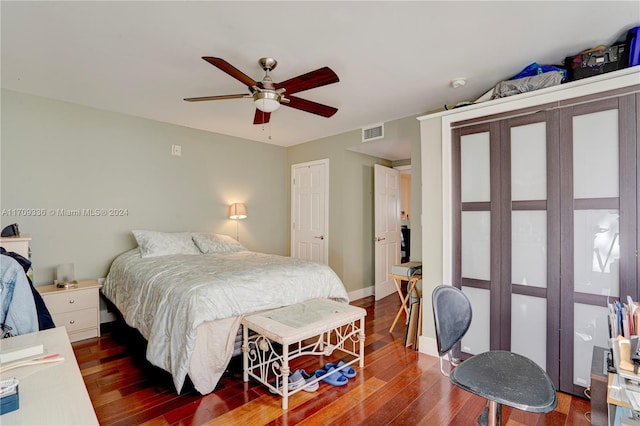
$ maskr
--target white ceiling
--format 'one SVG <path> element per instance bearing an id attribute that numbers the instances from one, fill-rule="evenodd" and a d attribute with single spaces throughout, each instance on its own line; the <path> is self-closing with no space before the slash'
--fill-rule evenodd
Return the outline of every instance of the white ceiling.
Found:
<path id="1" fill-rule="evenodd" d="M 531 63 L 558 64 L 566 56 L 600 44 L 610 44 L 640 21 L 640 4 L 637 0 L 624 2 L 602 1 L 538 2 L 456 2 L 397 2 L 393 1 L 321 2 L 116 1 L 106 2 L 85 1 L 1 2 L 1 87 L 107 110 L 283 146 L 289 146 L 436 109 L 479 97 L 500 81 L 509 78 Z M 338 83 L 299 93 L 295 95 L 340 109 L 331 119 L 284 107 L 272 114 L 270 126 L 253 125 L 254 106 L 249 99 L 188 103 L 181 99 L 188 97 L 244 93 L 245 86 L 201 59 L 202 55 L 221 57 L 257 81 L 264 75 L 256 60 L 269 55 L 280 62 L 271 75 L 276 83 L 327 65 L 341 78 Z M 454 90 L 449 83 L 456 77 L 467 77 L 467 86 Z M 399 148 L 406 141 L 389 141 Z"/>

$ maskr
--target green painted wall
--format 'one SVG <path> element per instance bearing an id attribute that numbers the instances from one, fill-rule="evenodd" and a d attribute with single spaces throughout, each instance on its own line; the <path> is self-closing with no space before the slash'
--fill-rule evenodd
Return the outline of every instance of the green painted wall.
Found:
<path id="1" fill-rule="evenodd" d="M 328 158 L 330 163 L 329 228 L 329 264 L 341 277 L 348 291 L 355 292 L 374 286 L 374 205 L 373 170 L 375 163 L 391 167 L 390 161 L 348 150 L 361 144 L 361 129 L 293 146 L 288 148 L 289 176 L 291 165 Z M 417 164 L 420 158 L 420 126 L 414 116 L 385 123 L 385 138 L 391 140 L 402 138 L 409 138 L 412 146 L 412 157 Z M 412 166 L 412 259 L 420 259 L 421 245 L 420 211 L 421 203 L 420 186 L 421 182 L 419 165 Z M 290 203 L 288 211 L 290 216 Z M 368 294 L 372 294 L 371 288 Z"/>
<path id="2" fill-rule="evenodd" d="M 114 113 L 10 91 L 3 90 L 1 102 L 0 179 L 0 208 L 4 213 L 0 219 L 1 227 L 17 222 L 22 232 L 32 235 L 32 250 L 36 285 L 54 282 L 56 264 L 70 262 L 75 264 L 76 279 L 104 278 L 115 255 L 136 246 L 131 229 L 147 229 L 167 231 L 205 231 L 236 235 L 236 222 L 227 218 L 228 205 L 233 202 L 245 202 L 248 210 L 248 218 L 238 223 L 240 242 L 252 250 L 285 255 L 289 253 L 287 204 L 289 196 L 287 157 L 285 148 Z M 126 215 L 97 217 L 53 215 L 50 210 L 112 209 L 126 209 Z M 48 214 L 38 217 L 10 214 L 10 209 L 44 209 Z M 170 156 L 172 144 L 182 145 L 182 157 Z"/>
<path id="3" fill-rule="evenodd" d="M 330 159 L 330 226 L 329 263 L 342 279 L 348 291 L 364 295 L 374 283 L 373 164 L 391 166 L 391 162 L 348 150 L 361 143 L 361 129 L 286 148 L 110 112 L 2 89 L 0 156 L 0 223 L 2 227 L 17 222 L 23 233 L 31 234 L 36 285 L 51 283 L 55 277 L 55 267 L 61 263 L 74 262 L 77 279 L 106 277 L 110 264 L 118 254 L 136 246 L 131 229 L 217 232 L 235 236 L 237 223 L 241 242 L 252 250 L 285 255 L 290 254 L 290 165 L 326 158 Z M 419 122 L 413 117 L 385 123 L 385 138 L 410 138 L 412 145 L 412 259 L 420 259 L 420 141 Z M 126 209 L 124 216 L 60 216 L 58 209 L 77 211 L 88 209 Z M 236 222 L 226 218 L 228 205 L 233 202 L 246 202 L 249 218 Z M 44 209 L 46 216 L 15 214 L 11 209 Z M 172 144 L 182 145 L 182 157 L 170 156 Z"/>

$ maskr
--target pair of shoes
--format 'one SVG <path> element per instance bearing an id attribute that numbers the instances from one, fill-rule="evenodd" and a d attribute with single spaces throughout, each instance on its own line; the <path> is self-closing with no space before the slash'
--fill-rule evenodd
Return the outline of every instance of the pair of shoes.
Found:
<path id="1" fill-rule="evenodd" d="M 320 369 L 315 371 L 315 376 L 316 378 L 324 376 L 321 380 L 334 386 L 340 386 L 348 384 L 348 378 L 341 373 L 343 372 L 335 371 L 335 367 L 332 367 L 326 370 Z"/>
<path id="2" fill-rule="evenodd" d="M 342 374 L 349 379 L 356 377 L 356 372 L 351 366 L 347 366 L 347 367 L 340 370 L 341 375 Z M 327 363 L 323 369 L 327 370 L 331 368 L 339 369 L 339 368 L 344 366 L 345 365 L 344 361 L 340 360 L 337 364 L 333 363 Z"/>
<path id="3" fill-rule="evenodd" d="M 297 370 L 288 377 L 288 391 L 292 391 L 298 389 L 302 387 L 304 391 L 311 392 L 316 391 L 319 387 L 318 382 L 311 384 L 307 385 L 308 379 L 314 380 L 316 378 L 309 375 L 303 370 Z M 270 392 L 275 394 L 276 393 L 273 388 L 269 388 Z M 278 388 L 279 391 L 282 391 L 282 388 Z"/>

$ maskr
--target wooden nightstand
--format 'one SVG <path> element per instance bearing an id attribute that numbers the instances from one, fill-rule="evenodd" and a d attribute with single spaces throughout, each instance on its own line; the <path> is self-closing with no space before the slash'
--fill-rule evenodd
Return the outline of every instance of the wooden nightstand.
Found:
<path id="1" fill-rule="evenodd" d="M 95 280 L 79 281 L 76 288 L 58 288 L 55 284 L 35 287 L 42 296 L 50 312 L 57 327 L 64 326 L 69 336 L 69 340 L 72 342 L 100 336 L 99 307 L 99 290 L 102 286 Z"/>

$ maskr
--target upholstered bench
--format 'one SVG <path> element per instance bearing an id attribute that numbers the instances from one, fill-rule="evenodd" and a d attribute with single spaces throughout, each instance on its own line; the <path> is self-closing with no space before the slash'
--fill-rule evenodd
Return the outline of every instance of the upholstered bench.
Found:
<path id="1" fill-rule="evenodd" d="M 272 392 L 282 396 L 282 409 L 288 409 L 288 397 L 304 388 L 290 390 L 288 385 L 289 369 L 289 361 L 305 355 L 330 356 L 336 349 L 350 356 L 338 370 L 344 369 L 358 361 L 360 368 L 364 367 L 365 309 L 326 299 L 315 299 L 309 301 L 247 316 L 242 319 L 243 331 L 243 378 L 245 382 L 251 377 L 268 387 Z M 310 384 L 322 380 L 324 376 L 313 379 Z"/>

